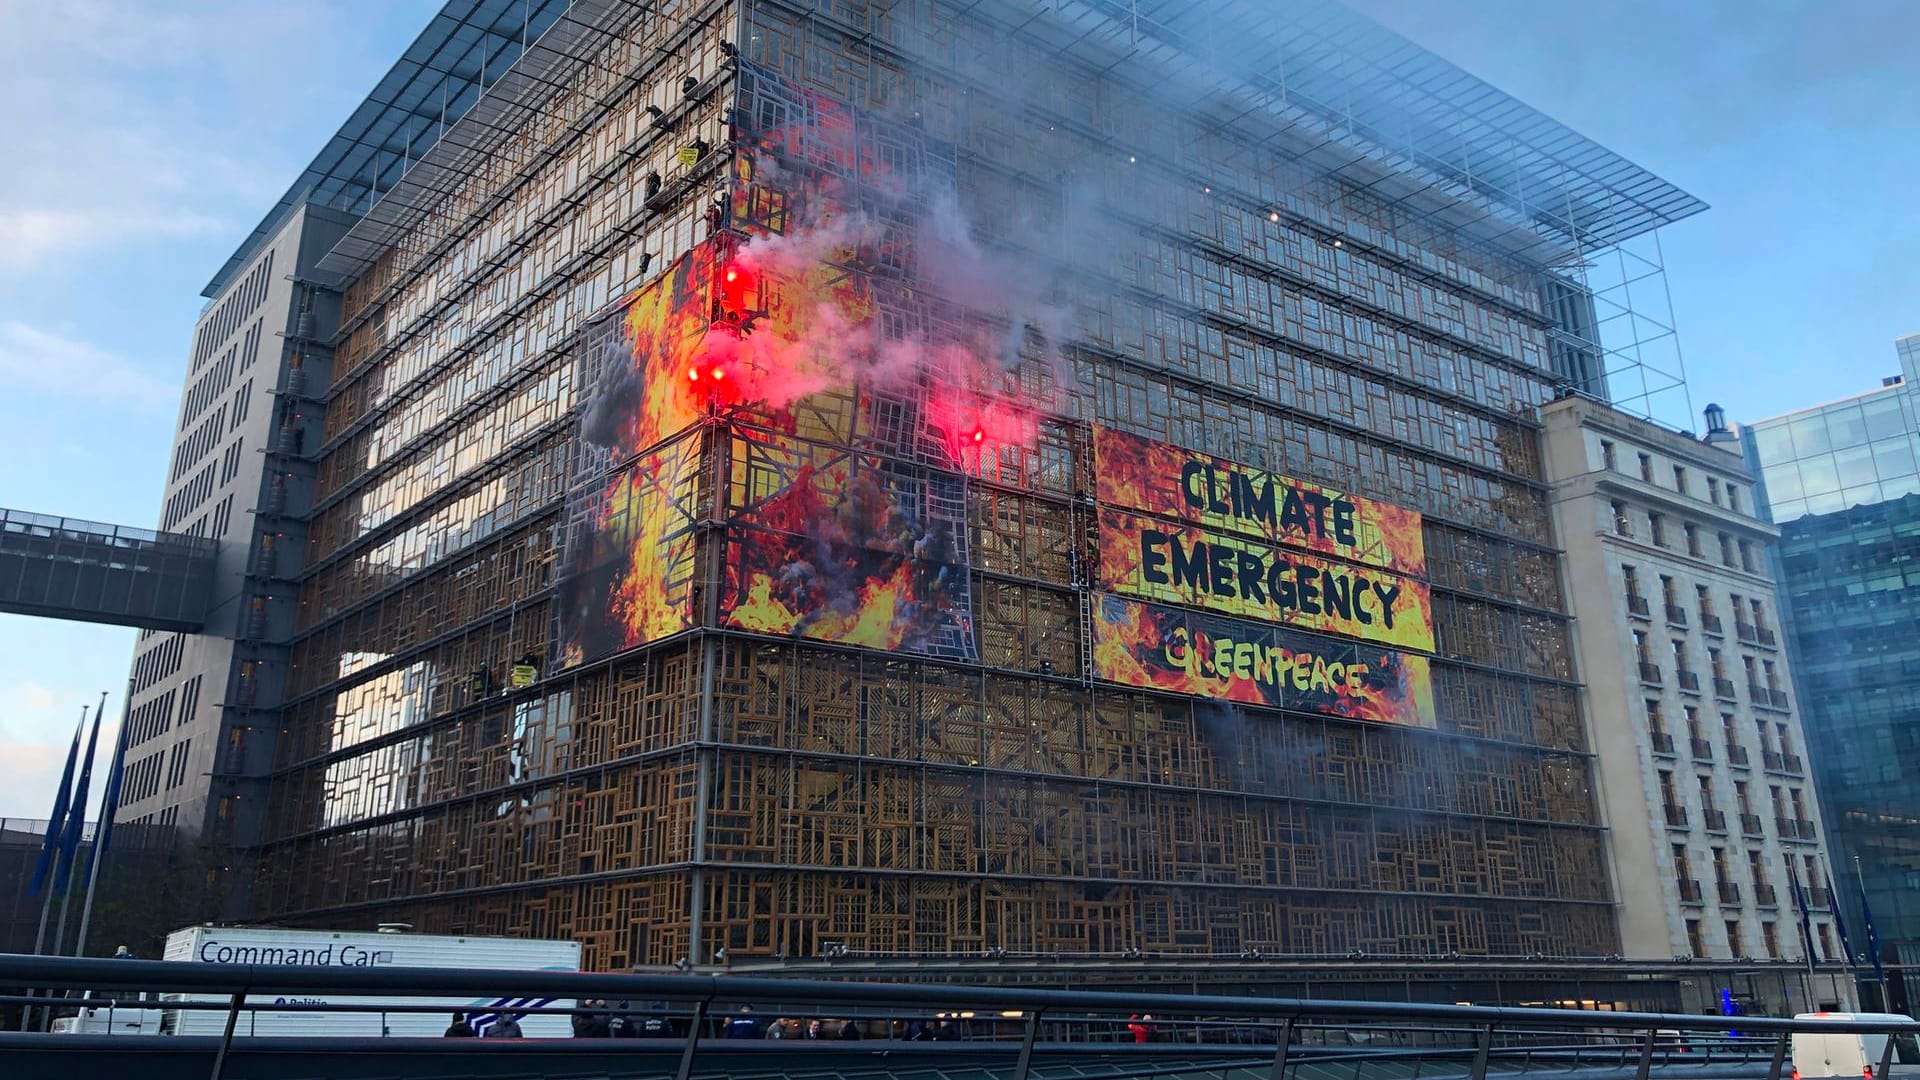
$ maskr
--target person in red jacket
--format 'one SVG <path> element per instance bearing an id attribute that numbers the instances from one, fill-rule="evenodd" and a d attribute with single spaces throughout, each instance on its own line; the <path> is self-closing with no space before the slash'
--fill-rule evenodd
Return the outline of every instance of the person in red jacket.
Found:
<path id="1" fill-rule="evenodd" d="M 1128 1029 L 1131 1033 L 1136 1044 L 1142 1044 L 1148 1042 L 1154 1034 L 1155 1027 L 1151 1022 L 1153 1018 L 1148 1014 L 1135 1014 L 1128 1025 Z"/>

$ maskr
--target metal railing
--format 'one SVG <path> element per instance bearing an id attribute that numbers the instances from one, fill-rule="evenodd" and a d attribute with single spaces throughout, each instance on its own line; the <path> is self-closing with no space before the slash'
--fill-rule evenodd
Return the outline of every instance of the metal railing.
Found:
<path id="1" fill-rule="evenodd" d="M 1731 733 L 1729 733 L 1729 740 L 1726 745 L 1726 755 L 1728 763 L 1735 766 L 1748 766 L 1750 762 L 1749 752 L 1745 747 L 1731 741 Z"/>
<path id="2" fill-rule="evenodd" d="M 1690 737 L 1689 744 L 1691 757 L 1696 761 L 1711 762 L 1713 758 L 1712 744 L 1709 740 L 1699 737 Z"/>
<path id="3" fill-rule="evenodd" d="M 1702 810 L 1704 827 L 1707 831 L 1722 832 L 1727 832 L 1727 820 L 1725 812 L 1712 808 L 1707 808 Z"/>
<path id="4" fill-rule="evenodd" d="M 1629 594 L 1627 597 L 1628 609 L 1631 615 L 1642 618 L 1650 618 L 1650 603 L 1646 597 L 1638 595 Z"/>
<path id="5" fill-rule="evenodd" d="M 1700 614 L 1702 632 L 1718 636 L 1724 636 L 1723 624 L 1721 618 L 1715 614 L 1703 610 Z"/>
<path id="6" fill-rule="evenodd" d="M 1650 731 L 1650 739 L 1653 751 L 1660 754 L 1669 755 L 1675 754 L 1675 744 L 1673 736 L 1669 733 L 1664 731 Z"/>
<path id="7" fill-rule="evenodd" d="M 1676 677 L 1679 687 L 1683 690 L 1697 693 L 1700 688 L 1700 680 L 1697 672 L 1684 668 L 1676 670 Z"/>
<path id="8" fill-rule="evenodd" d="M 1643 661 L 1638 663 L 1640 681 L 1650 685 L 1661 685 L 1663 681 L 1661 668 L 1657 664 Z"/>
<path id="9" fill-rule="evenodd" d="M 1671 625 L 1678 627 L 1684 627 L 1688 625 L 1688 612 L 1683 606 L 1669 602 L 1665 606 L 1666 621 Z"/>
<path id="10" fill-rule="evenodd" d="M 658 1002 L 680 1020 L 671 1037 L 625 1040 L 623 1055 L 650 1054 L 670 1067 L 650 1071 L 687 1080 L 709 1060 L 708 1075 L 735 1075 L 740 1053 L 774 1053 L 757 1071 L 773 1075 L 794 1055 L 866 1049 L 869 1075 L 913 1069 L 917 1054 L 966 1064 L 968 1055 L 988 1055 L 1010 1080 L 1029 1080 L 1035 1061 L 1083 1061 L 1091 1052 L 1132 1057 L 1136 1071 L 1103 1072 L 1110 1078 L 1199 1071 L 1255 1070 L 1277 1080 L 1313 1061 L 1353 1061 L 1359 1078 L 1368 1060 L 1410 1063 L 1380 1076 L 1418 1077 L 1421 1062 L 1457 1061 L 1444 1074 L 1485 1080 L 1493 1063 L 1554 1068 L 1614 1067 L 1646 1080 L 1653 1063 L 1720 1061 L 1765 1062 L 1767 1080 L 1780 1080 L 1795 1032 L 1856 1033 L 1908 1036 L 1886 1039 L 1877 1075 L 1886 1076 L 1896 1044 L 1920 1033 L 1920 1023 L 1740 1017 L 1736 1036 L 1721 1016 L 1207 995 L 1030 989 L 943 984 L 827 982 L 713 974 L 598 974 L 569 972 L 205 964 L 0 955 L 0 987 L 33 986 L 59 991 L 116 989 L 85 1004 L 98 1009 L 154 1008 L 131 991 L 176 995 L 156 1004 L 174 1014 L 208 1010 L 222 1017 L 218 1038 L 175 1035 L 164 1042 L 31 1033 L 0 1034 L 0 1050 L 17 1066 L 67 1051 L 74 1065 L 97 1065 L 110 1053 L 123 1073 L 141 1051 L 205 1054 L 218 1080 L 239 1036 L 246 1054 L 279 1052 L 299 1059 L 300 1075 L 319 1075 L 315 1055 L 380 1053 L 363 1038 L 252 1038 L 240 1033 L 240 1017 L 250 1012 L 402 1015 L 446 1012 L 446 998 L 478 998 L 529 1015 L 590 1013 L 581 1001 Z M 751 1004 L 759 1017 L 829 1016 L 864 1025 L 885 1048 L 836 1042 L 748 1046 L 718 1039 L 728 1018 L 742 1018 Z M 896 1037 L 902 1018 L 965 1018 L 961 1039 L 924 1045 Z M 415 1053 L 455 1055 L 507 1048 L 465 1040 L 375 1039 Z M 521 1040 L 515 1054 L 592 1052 L 601 1038 Z M 332 994 L 354 1001 L 294 1000 Z M 1196 1062 L 1176 1071 L 1169 1062 Z"/>
<path id="11" fill-rule="evenodd" d="M 1713 677 L 1714 694 L 1718 698 L 1729 701 L 1737 701 L 1735 686 L 1732 680 L 1722 677 Z"/>

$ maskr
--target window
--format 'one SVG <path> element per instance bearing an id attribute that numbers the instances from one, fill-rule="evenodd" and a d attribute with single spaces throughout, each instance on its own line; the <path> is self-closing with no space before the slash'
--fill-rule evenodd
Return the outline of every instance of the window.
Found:
<path id="1" fill-rule="evenodd" d="M 1706 956 L 1706 950 L 1700 920 L 1696 919 L 1689 919 L 1685 921 L 1689 948 L 1692 955 L 1697 958 L 1702 958 Z"/>
<path id="2" fill-rule="evenodd" d="M 1737 513 L 1741 511 L 1739 489 L 1730 482 L 1727 486 L 1727 492 L 1729 508 Z"/>
<path id="3" fill-rule="evenodd" d="M 1660 575 L 1663 603 L 1670 608 L 1678 607 L 1674 579 L 1668 575 Z"/>
<path id="4" fill-rule="evenodd" d="M 1691 670 L 1685 641 L 1681 639 L 1673 639 L 1670 644 L 1676 672 L 1686 672 Z"/>
<path id="5" fill-rule="evenodd" d="M 1661 702 L 1656 699 L 1645 699 L 1644 704 L 1648 727 L 1651 732 L 1658 733 L 1664 732 L 1665 728 Z"/>
<path id="6" fill-rule="evenodd" d="M 1779 687 L 1776 667 L 1774 661 L 1762 661 L 1763 674 L 1767 689 L 1777 691 Z"/>
<path id="7" fill-rule="evenodd" d="M 1649 513 L 1650 532 L 1653 543 L 1657 546 L 1666 547 L 1666 540 L 1663 515 L 1655 513 Z"/>
<path id="8" fill-rule="evenodd" d="M 1726 930 L 1730 949 L 1734 958 L 1744 958 L 1745 951 L 1740 920 L 1726 920 Z"/>
<path id="9" fill-rule="evenodd" d="M 1756 572 L 1756 563 L 1753 545 L 1748 541 L 1743 539 L 1739 542 L 1740 560 L 1742 568 L 1747 572 L 1752 573 Z"/>
<path id="10" fill-rule="evenodd" d="M 1753 625 L 1757 630 L 1766 628 L 1766 623 L 1762 600 L 1758 598 L 1750 598 L 1750 606 Z"/>
<path id="11" fill-rule="evenodd" d="M 1778 939 L 1776 924 L 1770 921 L 1763 921 L 1762 926 L 1763 940 L 1768 959 L 1780 959 Z"/>
<path id="12" fill-rule="evenodd" d="M 1690 522 L 1684 525 L 1684 533 L 1687 551 L 1690 556 L 1696 557 L 1704 557 L 1698 527 Z"/>
<path id="13" fill-rule="evenodd" d="M 1816 923 L 1816 929 L 1819 940 L 1820 953 L 1823 960 L 1832 960 L 1836 957 L 1830 934 L 1830 927 L 1826 922 Z"/>
<path id="14" fill-rule="evenodd" d="M 1672 468 L 1675 490 L 1683 494 L 1688 493 L 1687 472 L 1686 468 L 1680 465 L 1674 465 Z"/>
<path id="15" fill-rule="evenodd" d="M 1609 470 L 1617 470 L 1616 447 L 1612 441 L 1602 439 L 1600 443 L 1603 467 Z"/>
<path id="16" fill-rule="evenodd" d="M 1707 481 L 1710 501 L 1715 505 L 1719 505 L 1721 502 L 1720 481 L 1716 478 L 1710 476 Z"/>
<path id="17" fill-rule="evenodd" d="M 1718 538 L 1721 551 L 1721 560 L 1724 566 L 1730 567 L 1734 566 L 1734 551 L 1732 539 L 1726 532 L 1718 533 Z"/>
<path id="18" fill-rule="evenodd" d="M 1628 537 L 1633 535 L 1631 524 L 1626 507 L 1621 501 L 1610 501 L 1610 508 L 1614 530 L 1617 535 Z"/>
<path id="19" fill-rule="evenodd" d="M 1749 785 L 1744 781 L 1735 781 L 1736 800 L 1739 812 L 1744 816 L 1752 813 L 1751 807 Z M 1763 876 L 1761 871 L 1760 854 L 1756 852 L 1749 852 L 1755 874 L 1755 880 L 1756 884 L 1760 883 Z"/>
<path id="20" fill-rule="evenodd" d="M 1652 456 L 1646 453 L 1640 453 L 1638 457 L 1641 480 L 1650 484 L 1654 482 Z"/>
<path id="21" fill-rule="evenodd" d="M 1659 783 L 1664 805 L 1670 807 L 1678 806 L 1679 802 L 1674 784 L 1674 777 L 1672 772 L 1662 769 L 1659 773 Z M 1676 855 L 1676 868 L 1680 865 L 1679 860 L 1684 860 L 1684 846 L 1675 844 L 1674 848 Z"/>
<path id="22" fill-rule="evenodd" d="M 1721 717 L 1723 732 L 1723 742 L 1731 749 L 1738 748 L 1737 729 L 1735 718 L 1732 714 L 1722 713 Z M 1744 791 L 1744 783 L 1740 787 Z M 1736 764 L 1742 763 L 1736 760 Z"/>
<path id="23" fill-rule="evenodd" d="M 1636 567 L 1631 565 L 1623 565 L 1622 569 L 1625 592 L 1630 599 L 1640 597 L 1640 591 Z"/>
<path id="24" fill-rule="evenodd" d="M 1702 808 L 1710 812 L 1716 808 L 1713 781 L 1711 775 L 1700 775 L 1697 777 Z M 1725 879 L 1724 854 L 1722 849 L 1714 848 L 1716 868 L 1723 880 Z"/>
<path id="25" fill-rule="evenodd" d="M 1648 635 L 1644 631 L 1634 630 L 1633 636 L 1636 658 L 1643 665 L 1651 663 L 1651 658 Z"/>

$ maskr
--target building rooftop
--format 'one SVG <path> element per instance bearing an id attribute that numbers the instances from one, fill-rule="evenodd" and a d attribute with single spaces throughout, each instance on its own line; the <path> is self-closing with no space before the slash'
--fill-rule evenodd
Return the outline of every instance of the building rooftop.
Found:
<path id="1" fill-rule="evenodd" d="M 1253 98 L 1266 112 L 1317 139 L 1312 156 L 1347 181 L 1464 231 L 1483 232 L 1490 221 L 1507 235 L 1530 232 L 1542 258 L 1603 248 L 1700 212 L 1706 203 L 1385 28 L 1337 5 L 1203 0 L 1065 0 L 1054 6 L 1065 49 L 1124 49 L 1234 95 Z M 606 7 L 590 0 L 449 0 L 211 280 L 202 295 L 216 296 L 295 205 L 307 200 L 361 216 L 371 210 L 494 88 L 525 51 L 572 9 Z M 438 184 L 406 186 L 410 199 L 436 191 Z M 1208 28 L 1234 27 L 1225 38 Z"/>
<path id="2" fill-rule="evenodd" d="M 216 297 L 232 277 L 272 235 L 291 208 L 308 201 L 357 214 L 363 214 L 461 118 L 520 56 L 528 42 L 537 39 L 570 7 L 574 0 L 449 0 L 202 290 L 202 296 Z"/>

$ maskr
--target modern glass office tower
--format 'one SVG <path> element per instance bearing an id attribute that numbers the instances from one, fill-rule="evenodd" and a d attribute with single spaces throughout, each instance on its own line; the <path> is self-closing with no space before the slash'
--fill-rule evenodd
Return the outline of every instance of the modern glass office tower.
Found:
<path id="1" fill-rule="evenodd" d="M 1902 371 L 1867 393 L 1742 426 L 1743 449 L 1762 474 L 1762 494 L 1781 530 L 1782 587 L 1815 770 L 1835 851 L 1834 886 L 1846 903 L 1857 955 L 1870 949 L 1864 923 L 1870 907 L 1892 1006 L 1903 1009 L 1911 1004 L 1906 971 L 1920 966 L 1920 905 L 1913 897 L 1920 874 L 1920 691 L 1920 431 L 1914 393 L 1920 377 L 1920 334 L 1896 341 Z M 1869 963 L 1858 970 L 1867 983 L 1878 977 Z"/>

